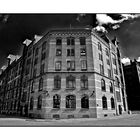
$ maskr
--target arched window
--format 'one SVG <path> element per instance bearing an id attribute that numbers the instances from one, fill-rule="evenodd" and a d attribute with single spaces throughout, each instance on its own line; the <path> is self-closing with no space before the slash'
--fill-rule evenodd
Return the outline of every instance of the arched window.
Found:
<path id="1" fill-rule="evenodd" d="M 42 107 L 42 97 L 41 94 L 38 98 L 37 104 L 37 108 L 39 111 Z"/>
<path id="2" fill-rule="evenodd" d="M 74 95 L 70 95 L 66 96 L 66 108 L 70 108 L 75 109 L 76 107 L 76 96 Z"/>
<path id="3" fill-rule="evenodd" d="M 113 93 L 113 85 L 111 81 L 110 83 L 110 88 L 109 86 L 110 90 L 110 93 Z"/>
<path id="4" fill-rule="evenodd" d="M 71 75 L 67 77 L 66 80 L 66 86 L 67 88 L 71 88 L 71 89 L 75 88 L 75 77 L 74 77 Z"/>
<path id="5" fill-rule="evenodd" d="M 84 75 L 81 77 L 81 88 L 83 89 L 87 89 L 88 87 L 88 77 Z"/>
<path id="6" fill-rule="evenodd" d="M 102 98 L 102 105 L 103 109 L 107 109 L 107 99 L 104 95 Z"/>
<path id="7" fill-rule="evenodd" d="M 61 99 L 60 95 L 56 94 L 53 96 L 53 108 L 60 108 L 60 99 Z"/>
<path id="8" fill-rule="evenodd" d="M 34 100 L 32 96 L 30 99 L 30 110 L 33 110 L 34 102 Z"/>
<path id="9" fill-rule="evenodd" d="M 111 109 L 115 109 L 115 104 L 113 96 L 111 99 Z"/>
<path id="10" fill-rule="evenodd" d="M 89 107 L 89 99 L 88 95 L 84 95 L 81 99 L 81 108 L 84 108 L 88 109 Z"/>
<path id="11" fill-rule="evenodd" d="M 55 76 L 54 79 L 54 89 L 60 89 L 61 87 L 61 77 L 59 76 Z"/>
<path id="12" fill-rule="evenodd" d="M 115 77 L 115 82 L 116 88 L 117 86 L 118 88 L 120 83 L 118 77 Z"/>
<path id="13" fill-rule="evenodd" d="M 39 91 L 42 90 L 43 90 L 43 78 L 40 78 L 39 83 Z"/>
<path id="14" fill-rule="evenodd" d="M 101 87 L 102 91 L 106 91 L 106 87 L 105 80 L 103 79 L 101 79 Z"/>

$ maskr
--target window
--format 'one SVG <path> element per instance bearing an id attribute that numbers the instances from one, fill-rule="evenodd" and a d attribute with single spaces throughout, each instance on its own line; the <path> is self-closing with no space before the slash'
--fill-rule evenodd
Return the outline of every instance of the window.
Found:
<path id="1" fill-rule="evenodd" d="M 31 55 L 32 51 L 30 49 L 28 52 L 28 57 Z"/>
<path id="2" fill-rule="evenodd" d="M 37 69 L 34 69 L 33 73 L 33 77 L 36 77 Z"/>
<path id="3" fill-rule="evenodd" d="M 121 102 L 121 97 L 120 92 L 116 91 L 116 96 L 117 102 Z"/>
<path id="4" fill-rule="evenodd" d="M 67 56 L 75 56 L 75 50 L 73 49 L 67 49 Z"/>
<path id="5" fill-rule="evenodd" d="M 103 79 L 101 79 L 101 87 L 102 91 L 106 91 L 106 87 L 105 80 Z"/>
<path id="6" fill-rule="evenodd" d="M 46 52 L 44 52 L 43 54 L 42 52 L 41 59 L 42 60 L 44 60 L 46 57 Z"/>
<path id="7" fill-rule="evenodd" d="M 56 41 L 56 45 L 62 45 L 62 39 L 61 38 L 57 38 Z"/>
<path id="8" fill-rule="evenodd" d="M 60 95 L 56 94 L 55 94 L 53 97 L 53 108 L 60 108 L 60 98 L 61 100 Z"/>
<path id="9" fill-rule="evenodd" d="M 71 37 L 67 38 L 67 45 L 75 45 L 75 39 Z"/>
<path id="10" fill-rule="evenodd" d="M 84 95 L 81 100 L 81 108 L 89 109 L 89 97 L 86 95 Z"/>
<path id="11" fill-rule="evenodd" d="M 32 93 L 34 90 L 34 81 L 32 81 L 31 90 Z"/>
<path id="12" fill-rule="evenodd" d="M 38 62 L 38 58 L 35 58 L 34 63 L 35 66 Z"/>
<path id="13" fill-rule="evenodd" d="M 37 47 L 35 51 L 35 56 L 38 55 L 39 49 Z"/>
<path id="14" fill-rule="evenodd" d="M 88 87 L 88 76 L 87 78 L 84 74 L 81 78 L 81 88 L 83 89 L 87 89 Z"/>
<path id="15" fill-rule="evenodd" d="M 102 47 L 100 42 L 98 42 L 98 50 L 102 51 Z"/>
<path id="16" fill-rule="evenodd" d="M 66 108 L 76 109 L 76 96 L 74 95 L 70 95 L 66 96 Z"/>
<path id="17" fill-rule="evenodd" d="M 41 64 L 40 70 L 40 74 L 43 74 L 44 72 L 45 64 Z"/>
<path id="18" fill-rule="evenodd" d="M 39 91 L 43 90 L 43 78 L 40 78 L 39 83 Z"/>
<path id="19" fill-rule="evenodd" d="M 108 69 L 108 77 L 111 78 L 112 76 L 111 71 L 112 70 Z"/>
<path id="20" fill-rule="evenodd" d="M 106 49 L 106 55 L 109 56 L 109 52 L 107 48 Z"/>
<path id="21" fill-rule="evenodd" d="M 111 81 L 110 83 L 110 87 L 109 85 L 110 91 L 110 93 L 113 93 L 113 85 Z"/>
<path id="22" fill-rule="evenodd" d="M 70 71 L 70 70 L 73 71 L 75 70 L 75 61 L 67 61 L 67 70 Z"/>
<path id="23" fill-rule="evenodd" d="M 62 54 L 61 50 L 62 49 L 56 49 L 56 56 L 61 56 L 61 52 Z"/>
<path id="24" fill-rule="evenodd" d="M 27 61 L 27 65 L 31 64 L 31 59 L 28 59 Z"/>
<path id="25" fill-rule="evenodd" d="M 102 64 L 100 64 L 100 74 L 104 75 L 104 68 Z"/>
<path id="26" fill-rule="evenodd" d="M 116 74 L 117 76 L 118 72 L 116 68 L 114 70 L 114 74 Z"/>
<path id="27" fill-rule="evenodd" d="M 103 109 L 107 109 L 107 99 L 104 95 L 102 98 L 102 105 Z"/>
<path id="28" fill-rule="evenodd" d="M 37 109 L 40 110 L 41 110 L 42 106 L 42 98 L 41 94 L 38 98 L 37 105 Z"/>
<path id="29" fill-rule="evenodd" d="M 25 73 L 25 75 L 28 75 L 29 73 L 29 68 L 26 68 Z"/>
<path id="30" fill-rule="evenodd" d="M 113 64 L 116 65 L 116 57 L 113 53 L 113 59 L 112 57 L 113 61 Z"/>
<path id="31" fill-rule="evenodd" d="M 110 65 L 110 60 L 108 59 L 106 59 L 107 65 L 111 66 Z"/>
<path id="32" fill-rule="evenodd" d="M 111 109 L 114 110 L 115 108 L 115 104 L 113 96 L 111 99 Z"/>
<path id="33" fill-rule="evenodd" d="M 31 96 L 30 103 L 30 110 L 33 110 L 34 102 L 33 96 L 32 98 Z"/>
<path id="34" fill-rule="evenodd" d="M 55 61 L 55 69 L 56 71 L 60 71 L 61 69 L 61 61 L 57 61 L 56 63 Z"/>
<path id="35" fill-rule="evenodd" d="M 46 46 L 47 42 L 45 41 L 42 45 L 42 50 L 43 52 L 46 48 Z"/>
<path id="36" fill-rule="evenodd" d="M 80 45 L 86 45 L 86 41 L 85 37 L 80 37 Z"/>
<path id="37" fill-rule="evenodd" d="M 54 79 L 54 88 L 56 89 L 60 89 L 61 87 L 61 77 L 57 76 L 55 76 Z"/>
<path id="38" fill-rule="evenodd" d="M 86 56 L 86 48 L 81 48 L 80 51 L 81 56 Z"/>
<path id="39" fill-rule="evenodd" d="M 70 88 L 71 89 L 75 88 L 75 77 L 74 77 L 70 75 L 70 77 L 69 75 L 66 79 L 66 88 Z"/>
<path id="40" fill-rule="evenodd" d="M 85 60 L 81 60 L 81 69 L 82 71 L 87 70 L 87 61 Z"/>
<path id="41" fill-rule="evenodd" d="M 103 61 L 103 57 L 102 54 L 99 53 L 99 60 Z"/>
<path id="42" fill-rule="evenodd" d="M 119 87 L 120 82 L 119 81 L 118 77 L 115 77 L 115 86 L 118 87 Z"/>
<path id="43" fill-rule="evenodd" d="M 24 92 L 22 96 L 22 102 L 26 102 L 27 94 L 27 92 Z"/>

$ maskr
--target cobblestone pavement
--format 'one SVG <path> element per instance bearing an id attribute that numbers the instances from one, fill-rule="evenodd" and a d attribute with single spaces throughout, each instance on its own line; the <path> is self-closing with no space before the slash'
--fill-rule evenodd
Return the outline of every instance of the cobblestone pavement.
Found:
<path id="1" fill-rule="evenodd" d="M 65 119 L 57 120 L 37 119 L 22 118 L 4 117 L 0 117 L 0 126 L 103 126 L 101 127 L 108 126 L 140 126 L 140 114 L 135 114 L 131 115 L 127 115 L 117 116 L 109 118 L 90 118 L 84 119 L 86 118 L 78 119 Z"/>

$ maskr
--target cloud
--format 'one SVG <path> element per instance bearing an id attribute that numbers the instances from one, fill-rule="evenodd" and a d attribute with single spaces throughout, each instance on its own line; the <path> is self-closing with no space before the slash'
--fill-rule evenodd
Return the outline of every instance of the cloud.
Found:
<path id="1" fill-rule="evenodd" d="M 93 29 L 96 31 L 107 33 L 107 30 L 105 29 L 106 28 L 100 25 L 97 26 Z"/>
<path id="2" fill-rule="evenodd" d="M 140 62 L 140 57 L 139 58 L 138 56 L 137 61 Z"/>
<path id="3" fill-rule="evenodd" d="M 121 19 L 117 20 L 115 20 L 110 16 L 109 16 L 106 14 L 96 14 L 96 18 L 97 22 L 98 25 L 96 26 L 112 25 L 110 27 L 114 30 L 118 29 L 119 27 L 120 29 L 120 23 L 121 23 L 128 20 L 132 20 L 136 18 L 140 17 L 140 14 L 119 14 L 117 15 L 121 15 Z"/>
<path id="4" fill-rule="evenodd" d="M 121 61 L 123 64 L 130 64 L 130 59 L 128 58 L 122 58 Z"/>

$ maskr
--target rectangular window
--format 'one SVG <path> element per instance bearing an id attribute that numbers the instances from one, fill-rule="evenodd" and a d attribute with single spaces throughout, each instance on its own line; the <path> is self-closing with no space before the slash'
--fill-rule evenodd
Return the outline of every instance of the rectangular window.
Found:
<path id="1" fill-rule="evenodd" d="M 56 45 L 59 45 L 57 46 L 62 45 L 62 39 L 61 38 L 57 38 L 56 41 Z"/>
<path id="2" fill-rule="evenodd" d="M 117 102 L 121 102 L 121 99 L 120 92 L 116 91 L 116 94 Z"/>
<path id="3" fill-rule="evenodd" d="M 30 51 L 32 50 L 28 51 L 28 57 L 31 55 L 32 51 Z"/>
<path id="4" fill-rule="evenodd" d="M 107 65 L 110 65 L 110 60 L 108 59 L 106 59 L 107 63 Z"/>
<path id="5" fill-rule="evenodd" d="M 112 70 L 108 69 L 108 77 L 111 78 L 112 76 L 111 75 L 111 71 Z"/>
<path id="6" fill-rule="evenodd" d="M 43 74 L 44 72 L 45 64 L 42 64 L 40 68 L 40 74 Z"/>
<path id="7" fill-rule="evenodd" d="M 80 37 L 80 45 L 86 45 L 86 41 L 85 37 Z"/>
<path id="8" fill-rule="evenodd" d="M 56 49 L 56 56 L 61 56 L 61 49 Z"/>
<path id="9" fill-rule="evenodd" d="M 99 53 L 99 60 L 103 61 L 103 57 L 102 54 Z"/>
<path id="10" fill-rule="evenodd" d="M 38 55 L 39 49 L 37 47 L 35 51 L 35 56 Z"/>
<path id="11" fill-rule="evenodd" d="M 46 57 L 46 53 L 44 53 L 46 52 L 42 53 L 41 60 L 44 60 Z"/>
<path id="12" fill-rule="evenodd" d="M 102 64 L 100 64 L 100 74 L 103 74 L 104 76 L 104 68 Z"/>
<path id="13" fill-rule="evenodd" d="M 114 69 L 114 74 L 118 75 L 118 73 L 117 69 Z"/>
<path id="14" fill-rule="evenodd" d="M 36 77 L 37 71 L 37 69 L 34 69 L 33 73 L 33 77 Z"/>
<path id="15" fill-rule="evenodd" d="M 57 61 L 55 64 L 55 69 L 56 71 L 60 71 L 61 69 L 61 61 Z"/>
<path id="16" fill-rule="evenodd" d="M 35 66 L 38 62 L 38 58 L 35 58 L 34 63 Z"/>
<path id="17" fill-rule="evenodd" d="M 86 48 L 81 48 L 80 51 L 81 56 L 86 56 Z"/>
<path id="18" fill-rule="evenodd" d="M 81 68 L 82 72 L 83 70 L 87 70 L 87 61 L 86 60 L 82 60 L 81 63 Z"/>
<path id="19" fill-rule="evenodd" d="M 98 50 L 102 51 L 102 47 L 100 42 L 98 42 Z"/>
<path id="20" fill-rule="evenodd" d="M 109 51 L 106 47 L 106 55 L 109 56 Z"/>
<path id="21" fill-rule="evenodd" d="M 69 70 L 74 71 L 75 69 L 75 61 L 67 61 L 67 68 L 68 72 Z"/>
<path id="22" fill-rule="evenodd" d="M 27 61 L 27 65 L 31 64 L 31 59 L 28 59 Z M 17 69 L 17 68 L 16 67 L 16 69 Z"/>
<path id="23" fill-rule="evenodd" d="M 67 38 L 67 45 L 75 45 L 75 39 L 70 37 L 71 38 Z"/>
<path id="24" fill-rule="evenodd" d="M 46 48 L 46 46 L 47 42 L 45 41 L 42 45 L 42 50 L 43 52 Z"/>
<path id="25" fill-rule="evenodd" d="M 67 56 L 75 56 L 75 50 L 73 49 L 67 49 Z"/>

